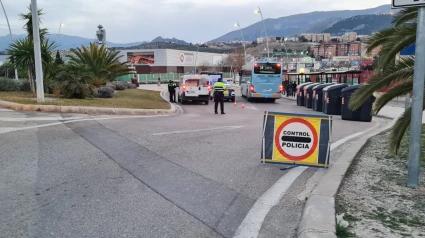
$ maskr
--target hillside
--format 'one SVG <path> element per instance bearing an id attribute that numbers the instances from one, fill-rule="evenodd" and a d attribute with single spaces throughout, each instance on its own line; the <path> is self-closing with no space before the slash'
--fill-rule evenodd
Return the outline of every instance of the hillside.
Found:
<path id="1" fill-rule="evenodd" d="M 331 33 L 331 35 L 342 35 L 347 32 L 356 32 L 360 35 L 370 35 L 375 32 L 383 29 L 391 27 L 392 23 L 391 24 L 392 16 L 390 15 L 359 15 L 361 16 L 356 16 L 345 19 L 340 21 L 336 23 L 331 27 L 322 31 L 327 33 Z"/>
<path id="2" fill-rule="evenodd" d="M 95 42 L 95 38 L 91 39 L 75 36 L 51 34 L 46 37 L 51 41 L 55 41 L 58 45 L 58 49 L 61 50 L 68 50 L 66 49 L 81 47 L 81 45 L 89 46 L 90 42 Z M 0 36 L 0 51 L 3 51 L 7 49 L 11 43 L 10 36 L 11 35 L 8 35 L 4 36 Z M 145 42 L 122 43 L 116 43 L 108 42 L 107 46 L 110 47 L 126 47 L 139 45 L 145 43 Z M 22 39 L 26 37 L 27 36 L 23 34 L 21 35 L 12 35 L 13 39 Z"/>
<path id="3" fill-rule="evenodd" d="M 151 43 L 160 42 L 166 42 L 178 44 L 183 45 L 188 45 L 190 44 L 184 41 L 185 40 L 181 40 L 174 38 L 174 37 L 170 39 L 171 38 L 163 38 L 159 36 L 159 37 L 156 38 L 151 41 Z"/>
<path id="4" fill-rule="evenodd" d="M 359 15 L 372 15 L 370 14 L 388 13 L 397 10 L 391 9 L 391 5 L 385 5 L 370 9 L 360 10 L 325 11 L 306 13 L 287 16 L 275 19 L 265 19 L 266 28 L 269 36 L 285 36 L 298 35 L 304 33 L 319 33 L 335 24 L 337 21 Z M 242 29 L 245 40 L 253 41 L 259 37 L 264 36 L 262 23 L 261 21 Z M 241 38 L 239 30 L 235 30 L 210 41 L 212 42 L 229 41 Z"/>
<path id="5" fill-rule="evenodd" d="M 125 47 L 120 47 L 114 48 L 118 50 L 129 49 L 172 49 L 181 50 L 192 51 L 196 51 L 198 50 L 198 46 L 189 44 L 185 45 L 166 42 L 152 42 L 154 43 L 150 43 L 142 44 L 137 46 Z M 206 46 L 202 46 L 199 48 L 199 52 L 220 53 L 225 53 L 231 51 L 231 49 L 221 49 L 209 48 Z"/>

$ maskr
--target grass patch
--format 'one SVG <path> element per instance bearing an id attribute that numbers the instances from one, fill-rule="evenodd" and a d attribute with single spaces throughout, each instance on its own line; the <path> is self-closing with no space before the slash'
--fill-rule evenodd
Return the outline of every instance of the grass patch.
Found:
<path id="1" fill-rule="evenodd" d="M 64 98 L 56 95 L 49 94 L 45 94 L 45 98 L 51 98 L 55 100 L 45 102 L 44 105 L 69 106 L 103 107 L 112 108 L 148 109 L 170 109 L 170 105 L 160 96 L 160 92 L 147 90 L 133 89 L 128 89 L 123 91 L 116 91 L 114 98 L 73 99 Z M 13 102 L 23 104 L 41 104 L 31 99 L 36 97 L 36 95 L 28 92 L 0 92 L 0 100 Z"/>
<path id="2" fill-rule="evenodd" d="M 336 234 L 338 238 L 347 238 L 356 237 L 356 235 L 354 233 L 350 232 L 348 228 L 343 226 L 339 224 L 337 224 L 336 227 Z"/>

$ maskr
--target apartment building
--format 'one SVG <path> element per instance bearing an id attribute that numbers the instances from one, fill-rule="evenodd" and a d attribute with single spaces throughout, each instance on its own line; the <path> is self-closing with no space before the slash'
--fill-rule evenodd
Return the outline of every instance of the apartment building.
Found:
<path id="1" fill-rule="evenodd" d="M 345 33 L 342 37 L 342 41 L 344 42 L 348 42 L 355 41 L 357 38 L 357 33 L 355 32 L 349 32 Z"/>
<path id="2" fill-rule="evenodd" d="M 311 42 L 330 42 L 331 38 L 331 37 L 330 33 L 323 33 L 317 34 L 313 33 L 309 33 L 308 34 L 304 34 L 300 35 L 302 36 L 307 40 Z"/>
<path id="3" fill-rule="evenodd" d="M 319 45 L 314 46 L 314 55 L 317 57 L 331 58 L 334 56 L 360 56 L 362 51 L 362 47 L 360 42 L 352 41 L 353 42 L 349 42 L 337 43 L 335 42 L 323 43 Z"/>

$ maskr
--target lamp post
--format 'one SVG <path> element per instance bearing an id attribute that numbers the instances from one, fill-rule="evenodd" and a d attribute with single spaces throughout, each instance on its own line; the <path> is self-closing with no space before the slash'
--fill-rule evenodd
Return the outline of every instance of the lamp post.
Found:
<path id="1" fill-rule="evenodd" d="M 13 38 L 10 25 L 9 22 L 4 6 L 1 0 L 0 1 L 1 5 L 4 12 L 5 16 L 8 26 L 11 40 L 11 43 L 13 43 Z M 18 72 L 16 66 L 15 69 L 15 76 L 16 80 L 20 79 L 18 77 Z"/>
<path id="2" fill-rule="evenodd" d="M 38 11 L 37 4 L 37 0 L 31 0 L 31 11 L 32 13 L 33 31 L 34 50 L 35 62 L 36 82 L 37 98 L 37 102 L 44 102 L 44 92 L 43 79 L 42 64 L 40 39 L 39 24 Z"/>
<path id="3" fill-rule="evenodd" d="M 262 13 L 260 8 L 258 5 L 258 9 L 253 12 L 256 14 L 260 14 L 260 16 L 261 16 L 264 27 L 265 34 L 266 38 L 267 52 L 267 56 L 269 59 L 269 45 L 267 32 L 266 27 Z"/>
<path id="4" fill-rule="evenodd" d="M 61 32 L 61 28 L 65 26 L 64 25 L 62 22 L 62 20 L 59 26 L 58 34 L 58 38 L 59 37 L 61 33 L 59 32 Z"/>
<path id="5" fill-rule="evenodd" d="M 241 34 L 242 39 L 243 43 L 244 51 L 244 61 L 246 65 L 246 48 L 244 38 L 243 33 L 240 26 L 239 22 L 237 20 L 237 24 L 236 22 L 235 27 L 238 27 Z"/>

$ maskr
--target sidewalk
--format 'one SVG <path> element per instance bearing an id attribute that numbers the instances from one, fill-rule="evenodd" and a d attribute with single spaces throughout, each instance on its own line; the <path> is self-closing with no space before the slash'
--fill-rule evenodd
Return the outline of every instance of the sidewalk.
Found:
<path id="1" fill-rule="evenodd" d="M 159 86 L 156 84 L 140 84 L 138 88 L 139 89 L 155 91 L 159 91 L 161 92 L 167 90 L 168 90 L 168 85 L 163 83 L 162 82 L 160 86 Z"/>

